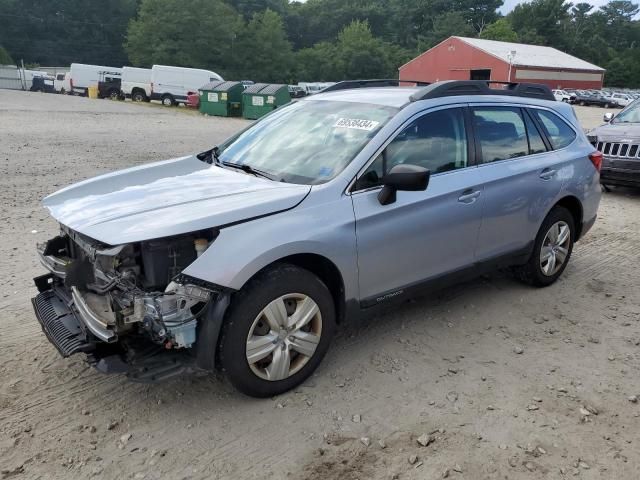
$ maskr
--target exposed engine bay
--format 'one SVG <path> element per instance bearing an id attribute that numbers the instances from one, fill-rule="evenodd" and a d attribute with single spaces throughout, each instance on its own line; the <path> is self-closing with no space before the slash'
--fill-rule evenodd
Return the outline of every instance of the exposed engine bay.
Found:
<path id="1" fill-rule="evenodd" d="M 181 271 L 197 259 L 217 237 L 217 231 L 211 230 L 117 246 L 105 245 L 63 226 L 60 235 L 38 246 L 41 263 L 52 273 L 37 286 L 41 292 L 50 289 L 57 293 L 59 298 L 69 298 L 74 314 L 81 319 L 81 329 L 88 331 L 88 340 L 124 345 L 130 340 L 151 342 L 167 350 L 192 348 L 196 341 L 196 328 L 210 301 L 218 294 L 212 286 L 183 275 Z"/>

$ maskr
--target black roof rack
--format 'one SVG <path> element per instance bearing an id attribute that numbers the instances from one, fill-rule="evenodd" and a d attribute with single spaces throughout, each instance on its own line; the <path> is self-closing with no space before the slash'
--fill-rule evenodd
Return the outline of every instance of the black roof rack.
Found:
<path id="1" fill-rule="evenodd" d="M 362 88 L 387 87 L 395 87 L 400 86 L 400 83 L 407 83 L 414 84 L 417 86 L 426 86 L 431 84 L 429 82 L 409 80 L 389 79 L 368 79 L 364 80 L 352 80 L 340 81 L 320 91 L 325 92 L 336 91 L 340 90 Z"/>
<path id="2" fill-rule="evenodd" d="M 464 80 L 462 81 L 445 81 L 437 82 L 425 87 L 410 97 L 412 101 L 429 99 L 449 96 L 472 95 L 490 95 L 513 96 L 534 98 L 555 101 L 555 98 L 549 87 L 545 85 L 532 83 L 521 83 L 475 80 Z M 505 85 L 503 88 L 490 88 L 491 84 Z"/>

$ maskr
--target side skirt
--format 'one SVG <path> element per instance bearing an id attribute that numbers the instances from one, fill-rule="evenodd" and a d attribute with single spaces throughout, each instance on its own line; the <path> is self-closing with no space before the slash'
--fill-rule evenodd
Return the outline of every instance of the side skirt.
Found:
<path id="1" fill-rule="evenodd" d="M 360 306 L 361 311 L 369 313 L 376 308 L 399 303 L 411 298 L 433 292 L 477 277 L 485 273 L 508 267 L 526 263 L 532 254 L 533 241 L 521 250 L 473 264 L 472 266 L 451 272 L 446 274 L 389 291 L 361 300 Z"/>

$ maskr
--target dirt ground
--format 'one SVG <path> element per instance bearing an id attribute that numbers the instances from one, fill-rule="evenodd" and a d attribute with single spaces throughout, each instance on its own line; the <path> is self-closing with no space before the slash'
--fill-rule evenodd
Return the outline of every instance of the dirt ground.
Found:
<path id="1" fill-rule="evenodd" d="M 105 376 L 86 366 L 80 355 L 63 360 L 42 333 L 31 310 L 32 277 L 42 273 L 34 251 L 35 244 L 56 234 L 56 225 L 38 203 L 44 195 L 70 183 L 114 169 L 206 149 L 246 124 L 243 120 L 206 117 L 180 109 L 0 90 L 0 233 L 0 478 L 31 479 L 295 479 L 340 480 L 371 479 L 637 479 L 640 466 L 640 404 L 632 396 L 640 394 L 640 240 L 640 192 L 620 188 L 603 195 L 599 222 L 575 250 L 570 265 L 558 283 L 546 289 L 531 289 L 500 272 L 406 304 L 389 313 L 342 327 L 318 372 L 299 389 L 273 399 L 255 400 L 236 393 L 222 377 L 184 378 L 156 385 L 133 384 L 117 376 Z M 577 107 L 585 128 L 599 124 L 603 109 Z"/>

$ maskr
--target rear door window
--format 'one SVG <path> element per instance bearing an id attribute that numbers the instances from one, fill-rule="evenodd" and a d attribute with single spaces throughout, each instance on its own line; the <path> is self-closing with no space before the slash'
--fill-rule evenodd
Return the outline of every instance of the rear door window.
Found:
<path id="1" fill-rule="evenodd" d="M 529 143 L 527 137 L 527 132 L 521 110 L 516 107 L 478 107 L 473 109 L 473 118 L 476 135 L 481 147 L 483 163 L 487 163 L 529 155 Z"/>
<path id="2" fill-rule="evenodd" d="M 529 115 L 524 115 L 525 121 L 529 142 L 529 153 L 532 154 L 542 153 L 548 151 L 542 137 L 538 129 L 535 124 L 532 120 Z"/>
<path id="3" fill-rule="evenodd" d="M 563 120 L 553 113 L 543 110 L 533 109 L 533 113 L 537 116 L 554 150 L 564 148 L 573 142 L 576 137 L 576 134 L 572 128 Z"/>

